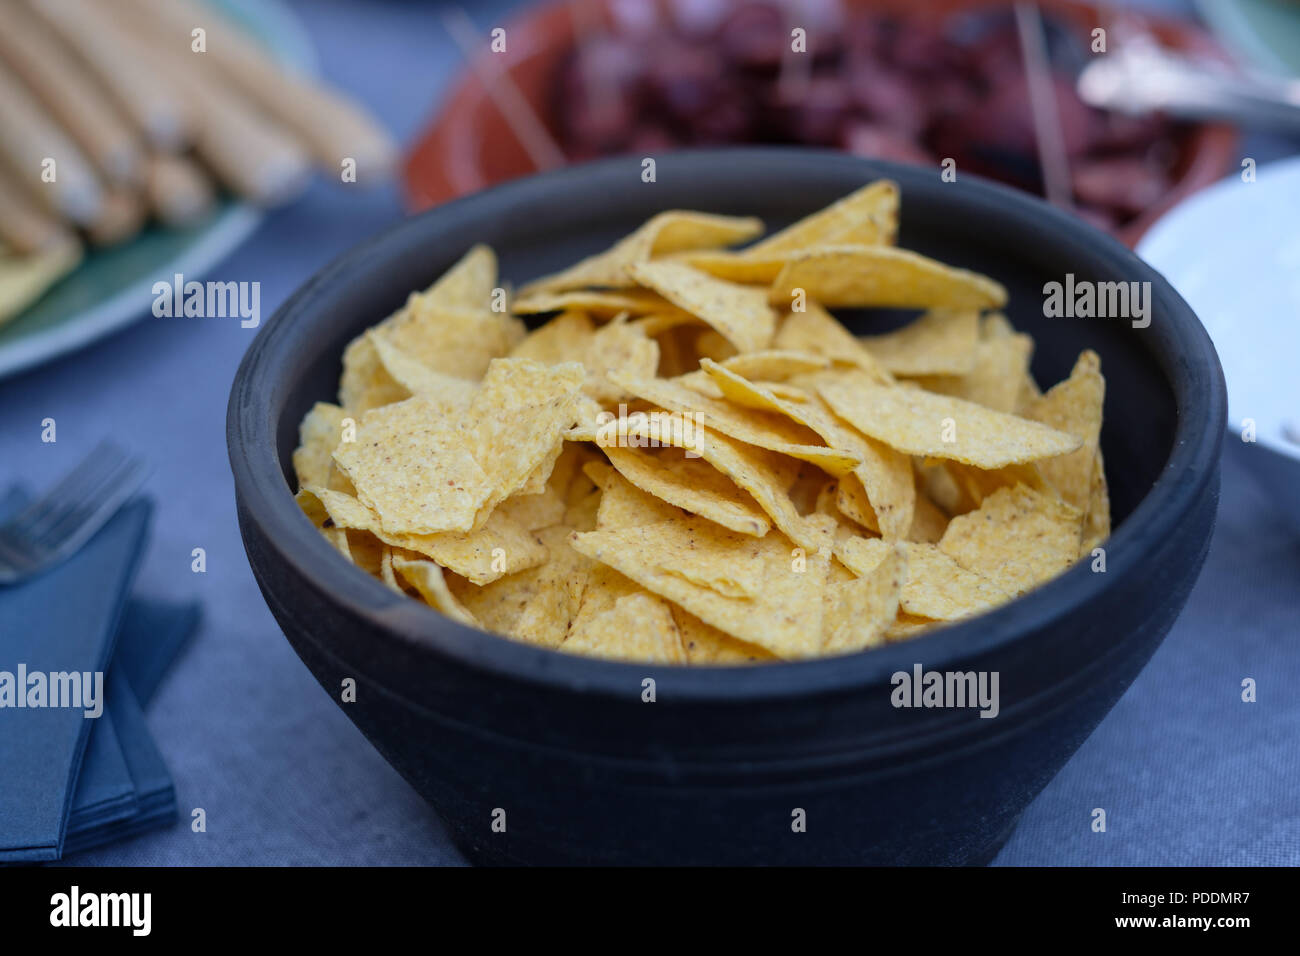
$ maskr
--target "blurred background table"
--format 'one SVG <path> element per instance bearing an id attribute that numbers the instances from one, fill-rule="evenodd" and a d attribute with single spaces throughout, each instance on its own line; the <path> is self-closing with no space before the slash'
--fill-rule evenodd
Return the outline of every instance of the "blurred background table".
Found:
<path id="1" fill-rule="evenodd" d="M 119 437 L 155 467 L 147 488 L 157 501 L 154 537 L 139 580 L 141 594 L 203 601 L 203 628 L 151 705 L 148 721 L 175 779 L 182 820 L 177 826 L 70 859 L 82 864 L 446 864 L 463 862 L 437 817 L 382 759 L 320 688 L 282 637 L 254 582 L 239 539 L 224 437 L 225 404 L 233 374 L 254 333 L 232 319 L 150 319 L 78 353 L 0 383 L 0 458 L 5 476 L 38 487 L 51 483 L 103 435 Z M 1283 526 L 1231 454 L 1225 462 L 1220 520 L 1205 572 L 1182 617 L 1147 669 L 1076 757 L 1033 804 L 998 864 L 1300 864 L 1300 756 L 1293 743 L 1300 738 L 1300 655 L 1295 641 L 1300 613 L 1300 539 Z M 413 141 L 463 60 L 441 25 L 439 3 L 394 0 L 292 0 L 318 50 L 323 76 L 367 105 L 403 144 Z M 295 204 L 272 213 L 255 236 L 208 277 L 259 282 L 264 321 L 294 289 L 333 257 L 406 214 L 396 186 L 365 195 L 319 183 Z M 1298 143 L 1247 135 L 1241 153 L 1262 162 L 1298 151 Z M 466 6 L 481 30 L 501 24 L 516 2 L 483 0 Z M 1247 676 L 1258 680 L 1259 704 L 1240 703 L 1240 683 Z M 1092 808 L 1107 808 L 1108 833 L 1090 832 Z M 207 832 L 192 833 L 188 823 L 193 807 L 206 810 Z M 58 421 L 58 443 L 40 443 L 41 421 Z M 206 549 L 207 573 L 191 573 L 191 550 Z M 1191 16 L 1190 4 L 1166 2 L 1146 5 Z"/>

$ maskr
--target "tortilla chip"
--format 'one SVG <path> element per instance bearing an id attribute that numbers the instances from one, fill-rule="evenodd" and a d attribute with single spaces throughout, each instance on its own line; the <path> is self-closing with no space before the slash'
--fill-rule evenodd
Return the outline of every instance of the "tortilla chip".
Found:
<path id="1" fill-rule="evenodd" d="M 864 434 L 906 454 L 955 460 L 988 470 L 1062 454 L 1079 447 L 1080 442 L 1072 436 L 1046 426 L 951 397 L 902 386 L 883 386 L 864 380 L 841 379 L 822 383 L 818 390 L 834 411 Z"/>
<path id="2" fill-rule="evenodd" d="M 563 433 L 577 419 L 579 391 L 585 380 L 585 370 L 575 362 L 546 366 L 526 359 L 493 359 L 467 414 L 472 424 L 469 443 L 474 458 L 482 465 L 490 491 L 481 504 L 485 512 L 523 488 L 540 464 L 544 467 L 546 476 L 561 452 Z"/>
<path id="3" fill-rule="evenodd" d="M 933 620 L 952 620 L 984 612 L 1009 600 L 1010 596 L 989 579 L 963 567 L 935 545 L 922 543 L 903 543 L 902 547 L 906 556 L 907 576 L 900 597 L 900 609 L 909 614 Z"/>
<path id="4" fill-rule="evenodd" d="M 372 330 L 365 335 L 375 350 L 378 361 L 393 383 L 406 393 L 402 398 L 418 394 L 438 401 L 445 415 L 461 414 L 467 409 L 477 389 L 476 384 L 466 379 L 430 368 L 411 356 L 401 351 L 384 336 Z"/>
<path id="5" fill-rule="evenodd" d="M 463 309 L 469 311 L 490 311 L 493 292 L 496 286 L 498 266 L 495 254 L 489 246 L 480 243 L 475 245 L 433 285 L 423 294 L 431 307 L 446 309 Z"/>
<path id="6" fill-rule="evenodd" d="M 910 460 L 906 456 L 873 439 L 861 436 L 843 424 L 817 401 L 797 403 L 778 398 L 768 387 L 748 381 L 730 370 L 704 359 L 700 364 L 727 398 L 734 402 L 742 398 L 747 404 L 783 414 L 812 431 L 829 446 L 855 455 L 861 460 L 841 484 L 841 501 L 858 490 L 862 491 L 861 507 L 847 514 L 869 529 L 881 531 L 886 537 L 901 538 L 911 525 L 915 489 Z"/>
<path id="7" fill-rule="evenodd" d="M 920 375 L 962 375 L 971 371 L 974 364 L 979 327 L 978 312 L 972 309 L 960 310 L 931 310 L 906 326 L 886 334 L 859 337 L 859 342 L 893 375 L 913 376 Z"/>
<path id="8" fill-rule="evenodd" d="M 756 259 L 778 254 L 796 253 L 809 248 L 834 244 L 859 245 L 891 245 L 895 242 L 898 228 L 899 192 L 896 182 L 882 179 L 871 182 L 832 204 L 804 218 L 743 250 L 742 255 Z"/>
<path id="9" fill-rule="evenodd" d="M 521 292 L 528 295 L 538 292 L 555 293 L 591 287 L 624 288 L 634 284 L 629 274 L 630 267 L 657 257 L 699 249 L 720 248 L 753 238 L 762 232 L 762 221 L 751 217 L 729 217 L 690 211 L 669 211 L 655 215 L 634 232 L 605 251 L 582 260 L 570 268 L 528 283 Z"/>
<path id="10" fill-rule="evenodd" d="M 575 311 L 606 318 L 625 313 L 634 316 L 658 316 L 659 324 L 679 324 L 695 322 L 694 317 L 678 309 L 660 295 L 641 289 L 630 288 L 618 291 L 581 290 L 559 293 L 536 292 L 516 300 L 512 307 L 514 314 L 521 315 Z"/>
<path id="11" fill-rule="evenodd" d="M 492 480 L 471 453 L 463 427 L 440 417 L 438 401 L 419 396 L 366 412 L 358 425 L 357 441 L 338 445 L 333 458 L 354 485 L 360 501 L 379 514 L 383 530 L 396 533 L 427 534 L 448 531 L 467 532 L 474 526 L 476 514 L 493 492 Z"/>
<path id="12" fill-rule="evenodd" d="M 776 349 L 806 352 L 822 355 L 833 361 L 854 366 L 861 369 L 876 380 L 885 383 L 892 382 L 892 377 L 863 345 L 828 312 L 816 302 L 808 302 L 805 311 L 786 313 L 774 338 L 773 345 Z"/>
<path id="13" fill-rule="evenodd" d="M 538 536 L 549 554 L 549 560 L 544 564 L 506 577 L 476 590 L 462 589 L 458 594 L 467 606 L 488 628 L 526 642 L 553 648 L 559 647 L 564 641 L 580 604 L 591 562 L 572 548 L 570 540 L 574 530 L 563 525 L 557 525 L 539 532 Z"/>
<path id="14" fill-rule="evenodd" d="M 1100 371 L 1100 360 L 1094 351 L 1088 350 L 1080 354 L 1069 378 L 1056 385 L 1026 408 L 1023 416 L 1074 436 L 1083 443 L 1073 452 L 1038 462 L 1038 469 L 1046 480 L 1066 502 L 1081 510 L 1089 509 L 1095 480 L 1095 466 L 1102 419 L 1105 383 Z"/>
<path id="15" fill-rule="evenodd" d="M 394 554 L 391 562 L 394 572 L 417 590 L 422 599 L 434 609 L 460 623 L 473 627 L 480 627 L 474 616 L 452 593 L 448 587 L 441 566 L 427 559 L 411 558 Z"/>
<path id="16" fill-rule="evenodd" d="M 1079 510 L 1049 494 L 1042 494 L 1022 485 L 1013 488 L 1000 490 L 989 496 L 976 511 L 953 518 L 938 545 L 939 549 L 963 567 L 979 573 L 1011 596 L 1016 596 L 1061 573 L 1078 559 L 1082 514 Z"/>
<path id="17" fill-rule="evenodd" d="M 1111 529 L 1110 509 L 1107 480 L 1105 474 L 1102 452 L 1099 447 L 1094 461 L 1093 476 L 1088 507 L 1084 522 L 1080 557 L 1088 556 L 1109 537 Z"/>
<path id="18" fill-rule="evenodd" d="M 844 654 L 885 643 L 885 634 L 896 618 L 902 586 L 906 576 L 906 558 L 900 547 L 885 545 L 884 552 L 864 574 L 851 569 L 839 577 L 833 572 L 825 594 L 826 608 L 823 629 L 824 633 L 823 654 Z"/>
<path id="19" fill-rule="evenodd" d="M 308 487 L 303 490 L 317 499 L 335 527 L 371 533 L 386 544 L 429 559 L 477 584 L 486 584 L 502 576 L 535 566 L 547 559 L 546 551 L 527 529 L 499 510 L 492 514 L 481 529 L 470 533 L 407 534 L 385 532 L 377 514 L 362 502 L 350 496 L 318 487 Z"/>
<path id="20" fill-rule="evenodd" d="M 663 664 L 686 664 L 687 656 L 669 606 L 665 601 L 646 593 L 633 593 L 617 599 L 610 608 L 576 620 L 570 634 L 561 646 L 563 651 L 610 659 Z"/>
<path id="21" fill-rule="evenodd" d="M 949 522 L 948 516 L 925 494 L 917 493 L 912 524 L 906 536 L 907 540 L 915 542 L 936 543 L 940 540 Z"/>
<path id="22" fill-rule="evenodd" d="M 687 448 L 723 474 L 752 497 L 770 518 L 775 527 L 798 544 L 811 550 L 821 546 L 821 538 L 798 511 L 786 490 L 791 484 L 791 471 L 785 469 L 784 463 L 791 460 L 766 450 L 746 445 L 705 427 L 696 427 L 687 432 L 680 418 L 651 418 L 631 430 L 631 436 L 645 438 L 660 445 Z"/>
<path id="23" fill-rule="evenodd" d="M 719 630 L 679 607 L 672 604 L 671 609 L 680 633 L 689 664 L 696 665 L 707 665 L 722 666 L 780 660 L 776 656 L 762 647 L 740 640 Z"/>
<path id="24" fill-rule="evenodd" d="M 776 313 L 769 307 L 763 290 L 722 281 L 679 263 L 659 261 L 638 263 L 629 270 L 637 282 L 656 291 L 676 306 L 698 317 L 722 335 L 742 353 L 766 348 L 771 342 L 776 324 Z"/>
<path id="25" fill-rule="evenodd" d="M 860 458 L 852 453 L 826 447 L 815 431 L 794 422 L 783 414 L 758 411 L 711 399 L 676 382 L 660 379 L 635 379 L 615 374 L 609 377 L 615 384 L 638 397 L 684 416 L 697 416 L 700 422 L 717 432 L 755 446 L 814 463 L 833 474 L 842 474 L 860 463 Z"/>
<path id="26" fill-rule="evenodd" d="M 774 305 L 789 307 L 795 289 L 802 289 L 808 297 L 828 307 L 864 307 L 978 309 L 1001 307 L 1007 300 L 1006 289 L 990 278 L 964 269 L 955 268 L 906 250 L 885 246 L 821 246 L 794 253 L 770 287 L 768 296 Z"/>
<path id="27" fill-rule="evenodd" d="M 685 457 L 679 449 L 667 449 L 656 451 L 609 447 L 604 450 L 610 461 L 626 479 L 643 490 L 681 509 L 699 515 L 735 532 L 761 537 L 771 528 L 770 522 L 751 496 L 713 466 L 701 459 Z"/>
<path id="28" fill-rule="evenodd" d="M 729 635 L 759 645 L 783 658 L 813 657 L 820 648 L 823 611 L 822 593 L 828 569 L 830 548 L 822 549 L 795 560 L 793 543 L 776 532 L 759 539 L 715 531 L 717 527 L 701 517 L 685 516 L 681 520 L 573 535 L 573 547 L 595 560 L 608 564 L 649 590 L 669 600 Z M 761 583 L 754 598 L 731 597 L 687 579 L 673 570 L 683 553 L 699 551 L 701 560 L 722 564 L 749 564 L 756 568 Z"/>
<path id="29" fill-rule="evenodd" d="M 950 395 L 1005 413 L 1012 413 L 1018 405 L 1033 349 L 1033 341 L 1029 336 L 1018 333 L 983 338 L 975 344 L 972 367 L 966 374 L 958 376 L 936 375 L 917 376 L 916 382 L 927 390 Z"/>
<path id="30" fill-rule="evenodd" d="M 891 626 L 886 630 L 886 641 L 892 643 L 910 639 L 941 626 L 944 622 L 909 614 L 901 611 Z"/>
<path id="31" fill-rule="evenodd" d="M 343 420 L 348 415 L 340 406 L 318 401 L 304 417 L 299 428 L 300 444 L 291 457 L 299 488 L 310 485 L 327 486 L 334 467 L 333 452 L 340 442 Z"/>

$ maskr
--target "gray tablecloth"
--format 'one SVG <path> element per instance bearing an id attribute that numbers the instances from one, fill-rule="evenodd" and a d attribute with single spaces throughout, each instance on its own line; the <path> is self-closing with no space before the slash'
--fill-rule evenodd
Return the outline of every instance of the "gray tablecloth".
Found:
<path id="1" fill-rule="evenodd" d="M 254 333 L 230 319 L 151 319 L 64 360 L 0 383 L 0 478 L 41 488 L 77 461 L 102 435 L 116 436 L 147 456 L 155 468 L 147 490 L 157 499 L 156 532 L 139 579 L 142 593 L 176 599 L 199 598 L 206 608 L 202 631 L 152 703 L 148 722 L 175 777 L 181 825 L 73 858 L 91 864 L 429 864 L 462 862 L 437 817 L 378 755 L 314 681 L 279 632 L 255 585 L 239 540 L 224 438 L 225 401 L 235 369 Z M 1300 596 L 1300 537 L 1281 525 L 1242 469 L 1230 461 L 1225 468 L 1222 510 L 1207 568 L 1182 617 L 1141 677 L 1075 758 L 1032 806 L 998 862 L 1008 864 L 1141 864 L 1300 863 L 1300 694 Z M 459 61 L 431 4 L 302 0 L 296 4 L 318 48 L 325 75 L 366 102 L 405 143 L 413 139 Z M 330 258 L 404 214 L 396 190 L 367 194 L 320 185 L 296 204 L 271 216 L 256 237 L 208 277 L 260 281 L 264 316 Z M 474 4 L 478 25 L 489 28 L 510 2 Z M 207 832 L 193 834 L 187 822 L 194 807 L 206 810 Z M 1108 833 L 1091 833 L 1092 808 L 1108 809 Z M 1258 681 L 1259 703 L 1240 702 L 1242 678 Z M 58 443 L 41 444 L 41 420 L 57 419 Z M 207 573 L 191 572 L 191 549 L 207 549 Z"/>

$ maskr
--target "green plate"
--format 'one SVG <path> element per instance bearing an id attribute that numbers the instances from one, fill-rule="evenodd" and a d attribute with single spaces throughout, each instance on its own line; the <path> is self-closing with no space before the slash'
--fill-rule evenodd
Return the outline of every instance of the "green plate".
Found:
<path id="1" fill-rule="evenodd" d="M 1198 0 L 1197 9 L 1218 37 L 1238 55 L 1254 67 L 1271 72 L 1300 76 L 1300 3 L 1295 0 Z"/>
<path id="2" fill-rule="evenodd" d="M 153 298 L 152 287 L 155 281 L 168 280 L 177 272 L 196 279 L 226 257 L 256 229 L 264 213 L 250 205 L 228 199 L 220 203 L 205 222 L 184 230 L 149 227 L 138 238 L 118 247 L 90 252 L 82 264 L 18 317 L 0 327 L 0 378 L 86 345 L 149 314 Z M 279 61 L 300 72 L 316 72 L 315 54 L 298 20 L 277 0 L 209 0 L 266 45 Z"/>

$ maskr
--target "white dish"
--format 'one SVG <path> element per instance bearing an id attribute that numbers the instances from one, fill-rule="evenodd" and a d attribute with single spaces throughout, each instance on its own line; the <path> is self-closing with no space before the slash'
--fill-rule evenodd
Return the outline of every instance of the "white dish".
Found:
<path id="1" fill-rule="evenodd" d="M 1137 253 L 1165 275 L 1196 312 L 1212 338 L 1224 370 L 1229 400 L 1229 444 L 1244 445 L 1242 434 L 1253 421 L 1258 454 L 1251 454 L 1252 470 L 1274 495 L 1283 497 L 1300 523 L 1300 157 L 1257 167 L 1254 182 L 1244 182 L 1239 174 L 1190 197 L 1161 218 L 1138 244 Z"/>

